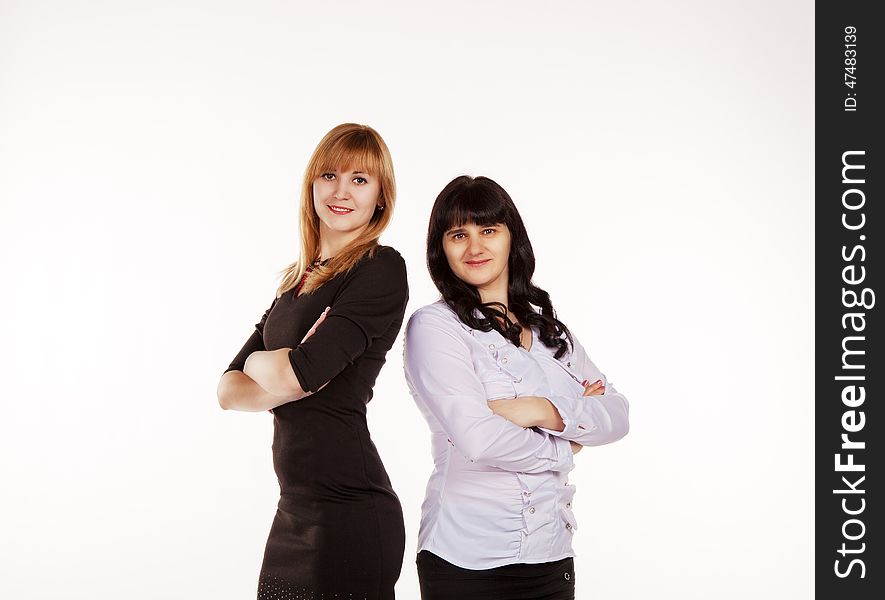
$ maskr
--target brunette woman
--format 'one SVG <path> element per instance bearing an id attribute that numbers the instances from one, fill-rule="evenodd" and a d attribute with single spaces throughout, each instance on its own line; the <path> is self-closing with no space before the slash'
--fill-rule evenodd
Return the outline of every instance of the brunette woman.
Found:
<path id="1" fill-rule="evenodd" d="M 382 138 L 370 127 L 346 123 L 331 130 L 320 142 L 306 167 L 301 195 L 300 225 L 301 243 L 299 259 L 287 268 L 272 304 L 222 378 L 217 392 L 222 409 L 274 412 L 273 462 L 282 492 L 266 546 L 258 587 L 258 599 L 393 599 L 405 547 L 402 509 L 366 425 L 366 405 L 372 397 L 374 382 L 401 327 L 408 294 L 405 265 L 398 252 L 377 242 L 391 220 L 395 199 L 394 175 L 390 154 Z"/>
<path id="2" fill-rule="evenodd" d="M 574 599 L 573 536 L 577 527 L 572 507 L 575 488 L 567 483 L 567 474 L 573 467 L 573 454 L 583 446 L 611 443 L 628 432 L 628 403 L 589 359 L 583 347 L 556 315 L 547 292 L 531 282 L 536 260 L 522 220 L 507 191 L 488 178 L 463 176 L 446 185 L 433 206 L 427 238 L 427 264 L 442 299 L 415 312 L 406 330 L 404 365 L 409 389 L 430 427 L 435 468 L 427 485 L 419 536 L 418 572 L 423 600 L 522 599 Z"/>

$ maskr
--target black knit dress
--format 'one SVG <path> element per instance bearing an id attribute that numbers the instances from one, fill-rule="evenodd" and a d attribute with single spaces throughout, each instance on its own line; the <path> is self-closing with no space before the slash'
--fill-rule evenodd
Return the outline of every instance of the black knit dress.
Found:
<path id="1" fill-rule="evenodd" d="M 335 277 L 312 293 L 297 296 L 293 289 L 274 301 L 228 370 L 242 370 L 247 357 L 254 351 L 293 347 L 288 357 L 303 390 L 319 391 L 303 399 L 274 408 L 273 462 L 282 493 L 266 546 L 258 589 L 258 600 L 377 600 L 394 598 L 394 585 L 401 571 L 405 536 L 401 507 L 367 428 L 366 405 L 372 397 L 374 382 L 401 327 L 408 296 L 405 262 L 394 248 L 380 246 L 372 258 L 366 257 L 349 272 Z M 301 340 L 326 306 L 332 307 L 325 320 L 304 344 Z"/>

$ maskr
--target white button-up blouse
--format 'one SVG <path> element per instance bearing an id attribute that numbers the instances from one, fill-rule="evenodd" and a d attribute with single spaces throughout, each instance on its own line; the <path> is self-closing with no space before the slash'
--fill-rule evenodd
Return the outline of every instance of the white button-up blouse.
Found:
<path id="1" fill-rule="evenodd" d="M 442 300 L 415 311 L 407 324 L 404 349 L 404 368 L 409 389 L 430 428 L 432 453 L 435 467 L 426 488 L 417 551 L 425 549 L 464 569 L 487 569 L 514 563 L 542 563 L 574 556 L 570 539 L 577 527 L 571 504 L 575 490 L 566 477 L 574 465 L 569 439 L 584 445 L 601 445 L 620 439 L 628 432 L 628 402 L 600 373 L 574 335 L 574 347 L 558 360 L 553 357 L 555 350 L 544 346 L 533 328 L 533 341 L 529 350 L 514 345 L 496 331 L 484 332 L 467 327 Z M 558 410 L 566 427 L 562 432 L 520 427 L 491 412 L 486 400 L 538 395 L 547 398 Z M 583 381 L 604 381 L 605 395 L 583 397 Z"/>

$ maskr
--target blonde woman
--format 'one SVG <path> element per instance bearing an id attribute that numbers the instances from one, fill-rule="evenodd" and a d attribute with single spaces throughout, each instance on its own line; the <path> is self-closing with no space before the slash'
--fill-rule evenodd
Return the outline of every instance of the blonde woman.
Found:
<path id="1" fill-rule="evenodd" d="M 222 409 L 274 413 L 273 461 L 282 492 L 266 546 L 258 589 L 258 599 L 323 598 L 394 599 L 394 585 L 399 576 L 404 552 L 404 528 L 401 507 L 366 425 L 366 405 L 372 397 L 374 382 L 401 327 L 408 294 L 405 264 L 398 252 L 377 242 L 391 219 L 395 198 L 395 183 L 391 157 L 383 140 L 371 127 L 347 123 L 333 128 L 320 142 L 307 165 L 302 188 L 300 218 L 301 246 L 299 259 L 287 268 L 273 302 L 221 379 L 217 393 Z"/>

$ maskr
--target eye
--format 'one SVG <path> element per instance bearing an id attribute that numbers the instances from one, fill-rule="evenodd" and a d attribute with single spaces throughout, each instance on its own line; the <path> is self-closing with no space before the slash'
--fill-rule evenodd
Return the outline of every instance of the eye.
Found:
<path id="1" fill-rule="evenodd" d="M 496 230 L 495 228 L 486 228 L 482 230 L 482 234 L 489 235 L 493 234 L 497 231 Z"/>
<path id="2" fill-rule="evenodd" d="M 467 236 L 462 232 L 457 232 L 453 234 L 452 233 L 451 238 L 454 240 L 458 240 L 462 239 Z"/>
<path id="3" fill-rule="evenodd" d="M 332 181 L 336 178 L 334 173 L 323 173 L 320 177 L 325 180 L 328 181 Z"/>
<path id="4" fill-rule="evenodd" d="M 357 177 L 353 179 L 354 183 L 361 185 L 368 183 L 367 179 L 363 177 Z"/>

